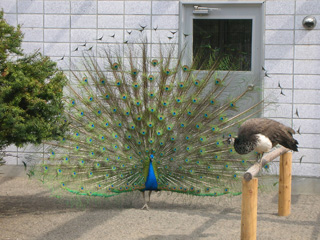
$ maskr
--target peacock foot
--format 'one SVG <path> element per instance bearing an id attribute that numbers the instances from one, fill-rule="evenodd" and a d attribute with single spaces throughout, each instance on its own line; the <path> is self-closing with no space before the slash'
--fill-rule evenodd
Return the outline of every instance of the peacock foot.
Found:
<path id="1" fill-rule="evenodd" d="M 142 210 L 146 209 L 148 212 L 150 209 L 147 203 L 145 203 L 141 209 Z"/>

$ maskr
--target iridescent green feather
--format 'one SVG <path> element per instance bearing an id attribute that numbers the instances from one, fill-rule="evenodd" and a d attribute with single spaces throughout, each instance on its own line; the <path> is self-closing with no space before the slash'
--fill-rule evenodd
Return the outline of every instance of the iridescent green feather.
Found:
<path id="1" fill-rule="evenodd" d="M 217 196 L 225 194 L 236 194 L 240 192 L 239 176 L 255 161 L 254 157 L 245 159 L 235 153 L 232 147 L 227 144 L 227 138 L 234 133 L 241 122 L 260 113 L 262 101 L 256 99 L 258 95 L 253 86 L 227 74 L 217 77 L 214 64 L 206 73 L 195 69 L 196 63 L 185 64 L 189 61 L 182 53 L 176 56 L 172 46 L 160 45 L 160 58 L 148 58 L 148 44 L 133 45 L 129 49 L 126 56 L 118 56 L 107 49 L 103 51 L 105 62 L 99 65 L 95 56 L 85 55 L 83 65 L 85 73 L 78 69 L 71 70 L 73 84 L 69 84 L 67 93 L 65 97 L 67 109 L 64 115 L 70 123 L 70 130 L 61 141 L 46 143 L 46 154 L 38 159 L 33 159 L 33 170 L 34 175 L 54 188 L 64 190 L 81 195 L 100 196 L 108 197 L 124 192 L 144 189 L 144 185 L 148 175 L 150 154 L 154 155 L 153 166 L 159 190 L 163 190 L 202 196 Z M 141 56 L 136 56 L 135 48 L 140 47 Z"/>

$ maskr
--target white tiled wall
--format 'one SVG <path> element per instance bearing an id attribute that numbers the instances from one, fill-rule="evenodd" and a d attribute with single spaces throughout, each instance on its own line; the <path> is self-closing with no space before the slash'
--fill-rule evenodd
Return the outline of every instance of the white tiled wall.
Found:
<path id="1" fill-rule="evenodd" d="M 179 30 L 179 1 L 160 0 L 156 1 L 136 1 L 70 0 L 0 0 L 0 8 L 4 9 L 6 21 L 13 25 L 22 24 L 22 30 L 25 35 L 22 47 L 28 52 L 38 49 L 44 54 L 57 61 L 60 67 L 67 70 L 70 60 L 77 61 L 81 51 L 92 46 L 94 51 L 104 44 L 111 44 L 123 51 L 123 42 L 141 38 L 140 25 L 146 25 L 144 34 L 151 42 L 163 42 L 178 43 L 178 33 L 170 42 L 167 37 L 172 35 L 169 31 Z M 297 130 L 300 126 L 301 135 L 297 134 L 296 137 L 300 143 L 300 152 L 293 155 L 293 173 L 297 175 L 320 176 L 320 83 L 320 0 L 265 0 L 265 35 L 264 39 L 265 55 L 264 66 L 271 78 L 264 78 L 264 95 L 276 97 L 278 103 L 276 107 L 270 107 L 266 109 L 265 116 L 272 118 L 291 126 Z M 302 19 L 308 15 L 312 15 L 317 18 L 318 24 L 314 30 L 305 30 L 302 25 Z M 20 149 L 12 146 L 7 149 L 14 155 L 23 156 L 24 152 L 31 149 Z M 18 163 L 17 157 L 12 156 L 6 160 L 13 165 Z M 155 43 L 150 53 L 154 56 L 158 55 Z M 280 95 L 279 82 L 285 95 Z M 86 47 L 80 46 L 86 42 Z M 58 61 L 64 56 L 64 61 Z M 101 41 L 95 39 L 103 37 Z M 295 113 L 297 108 L 299 116 Z M 303 157 L 301 165 L 299 160 Z M 157 31 L 152 30 L 157 27 Z"/>
<path id="2" fill-rule="evenodd" d="M 319 87 L 320 79 L 320 30 L 319 22 L 320 20 L 320 1 L 316 0 L 298 0 L 294 1 L 284 0 L 279 0 L 275 1 L 269 0 L 266 4 L 265 47 L 265 67 L 272 78 L 265 78 L 265 96 L 271 92 L 278 93 L 278 102 L 279 107 L 275 110 L 266 113 L 266 115 L 284 123 L 290 124 L 296 130 L 300 128 L 301 135 L 297 134 L 295 136 L 300 144 L 299 153 L 294 153 L 293 158 L 293 174 L 297 175 L 320 176 L 320 162 L 319 131 L 320 123 L 319 119 L 320 101 L 320 91 Z M 313 15 L 319 21 L 314 30 L 305 30 L 302 24 L 302 19 L 308 15 Z M 281 91 L 278 86 L 279 81 L 285 96 L 280 94 Z M 299 163 L 302 156 L 302 164 Z M 298 115 L 295 113 L 298 109 Z"/>

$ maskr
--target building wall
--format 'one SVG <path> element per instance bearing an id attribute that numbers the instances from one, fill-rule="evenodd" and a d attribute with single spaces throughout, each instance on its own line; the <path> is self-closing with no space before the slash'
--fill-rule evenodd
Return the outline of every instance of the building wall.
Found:
<path id="1" fill-rule="evenodd" d="M 9 24 L 14 25 L 21 24 L 22 30 L 25 35 L 22 46 L 25 52 L 29 53 L 37 49 L 57 62 L 62 69 L 68 70 L 70 62 L 77 61 L 81 55 L 81 51 L 90 48 L 97 53 L 98 48 L 106 44 L 113 45 L 125 51 L 124 41 L 134 41 L 141 38 L 140 26 L 146 26 L 143 35 L 148 38 L 149 42 L 158 43 L 159 41 L 177 44 L 179 35 L 169 32 L 179 30 L 179 15 L 180 1 L 157 1 L 99 1 L 95 0 L 89 1 L 78 0 L 74 1 L 28 0 L 0 0 L 0 7 L 5 11 L 5 18 Z M 294 135 L 300 144 L 299 152 L 293 154 L 293 174 L 296 175 L 320 177 L 320 84 L 320 0 L 266 0 L 265 5 L 265 17 L 264 53 L 265 57 L 264 66 L 270 77 L 264 77 L 264 97 L 276 96 L 276 107 L 269 108 L 264 112 L 265 117 L 270 117 L 296 129 L 300 129 L 301 134 Z M 19 149 L 11 145 L 7 150 L 10 155 L 6 159 L 9 164 L 20 164 L 26 152 L 35 151 L 30 147 Z M 317 18 L 318 24 L 314 30 L 305 30 L 302 25 L 302 19 L 308 15 L 312 15 Z M 150 49 L 153 56 L 157 56 L 157 47 L 155 43 Z M 173 37 L 170 41 L 167 36 Z M 87 43 L 85 47 L 80 45 Z M 102 36 L 102 40 L 97 40 Z"/>

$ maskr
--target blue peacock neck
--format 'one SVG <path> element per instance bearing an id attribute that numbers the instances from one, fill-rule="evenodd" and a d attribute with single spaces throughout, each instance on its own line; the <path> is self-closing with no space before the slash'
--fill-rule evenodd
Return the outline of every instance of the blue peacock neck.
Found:
<path id="1" fill-rule="evenodd" d="M 153 164 L 153 155 L 150 155 L 149 168 L 147 178 L 145 184 L 145 190 L 156 190 L 158 189 L 158 185 L 156 176 Z"/>

